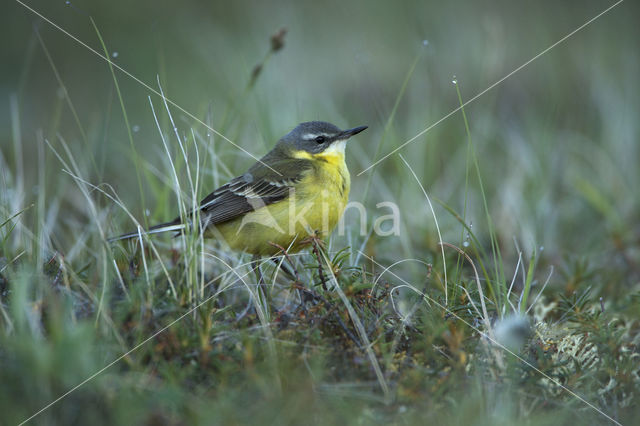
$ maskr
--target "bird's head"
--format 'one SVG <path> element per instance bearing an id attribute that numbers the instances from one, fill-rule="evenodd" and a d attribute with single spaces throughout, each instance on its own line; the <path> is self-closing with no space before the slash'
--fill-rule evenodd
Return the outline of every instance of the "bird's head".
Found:
<path id="1" fill-rule="evenodd" d="M 303 122 L 298 125 L 291 131 L 281 139 L 279 143 L 285 145 L 290 151 L 306 153 L 313 155 L 324 153 L 328 154 L 334 152 L 337 154 L 344 154 L 346 142 L 349 138 L 367 129 L 367 126 L 361 126 L 346 130 L 342 130 L 330 123 L 319 121 Z"/>

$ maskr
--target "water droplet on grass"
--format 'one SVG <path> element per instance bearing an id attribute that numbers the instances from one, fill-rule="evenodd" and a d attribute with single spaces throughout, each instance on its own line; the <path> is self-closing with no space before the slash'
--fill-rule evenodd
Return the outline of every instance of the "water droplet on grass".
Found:
<path id="1" fill-rule="evenodd" d="M 453 75 L 452 79 L 452 83 L 455 85 L 457 85 L 458 81 L 456 75 Z"/>
<path id="2" fill-rule="evenodd" d="M 117 58 L 119 55 L 120 54 L 116 51 L 114 51 L 111 56 L 113 57 L 111 58 Z"/>

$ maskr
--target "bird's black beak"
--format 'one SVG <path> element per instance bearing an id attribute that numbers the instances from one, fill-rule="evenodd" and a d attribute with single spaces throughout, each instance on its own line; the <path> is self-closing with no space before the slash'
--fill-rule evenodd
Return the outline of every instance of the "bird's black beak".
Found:
<path id="1" fill-rule="evenodd" d="M 367 126 L 360 126 L 351 129 L 345 130 L 341 133 L 339 139 L 342 140 L 347 139 L 363 131 L 369 127 Z"/>

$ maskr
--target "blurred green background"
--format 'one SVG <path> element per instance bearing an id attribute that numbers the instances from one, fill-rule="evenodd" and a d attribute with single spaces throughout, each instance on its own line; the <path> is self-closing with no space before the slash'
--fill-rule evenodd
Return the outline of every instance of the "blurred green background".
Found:
<path id="1" fill-rule="evenodd" d="M 157 90 L 158 77 L 168 98 L 215 127 L 223 125 L 223 134 L 259 157 L 299 121 L 322 119 L 343 127 L 369 124 L 368 132 L 349 146 L 348 162 L 352 172 L 359 172 L 374 161 L 379 142 L 378 158 L 459 106 L 452 76 L 457 76 L 464 101 L 472 97 L 611 5 L 607 2 L 350 2 L 165 2 L 161 1 L 99 2 L 30 1 L 32 7 L 98 51 L 102 49 L 88 17 L 93 16 L 116 63 Z M 541 245 L 554 252 L 611 249 L 602 243 L 613 230 L 638 233 L 637 164 L 638 158 L 638 5 L 626 1 L 465 108 L 485 179 L 492 216 L 508 246 L 515 235 L 527 246 Z M 138 200 L 127 132 L 107 63 L 17 3 L 8 2 L 0 22 L 3 34 L 0 117 L 2 155 L 12 171 L 16 166 L 12 145 L 11 99 L 16 100 L 26 181 L 25 200 L 33 197 L 37 180 L 37 132 L 55 144 L 57 133 L 67 141 L 84 166 L 94 157 L 98 170 L 86 170 L 91 183 L 110 183 L 139 217 Z M 401 151 L 432 195 L 462 210 L 466 138 L 461 113 L 456 113 Z M 161 99 L 116 70 L 138 154 L 158 169 L 165 155 L 151 111 L 148 95 L 166 123 Z M 413 211 L 427 208 L 403 165 L 395 155 L 372 170 L 374 189 L 367 194 L 369 204 L 391 199 Z M 239 173 L 254 160 L 216 136 L 209 139 L 232 174 Z M 268 61 L 253 90 L 243 96 L 252 71 L 269 50 L 269 37 L 282 27 L 288 29 L 284 48 Z M 37 28 L 77 110 L 89 143 L 84 143 L 43 50 L 33 31 Z M 46 180 L 55 194 L 72 202 L 66 175 L 51 173 Z M 184 135 L 194 130 L 206 137 L 207 130 L 174 108 L 177 124 Z M 426 215 L 403 214 L 403 231 L 432 227 Z M 360 200 L 370 172 L 354 178 L 353 200 Z M 469 202 L 470 221 L 478 226 L 482 220 L 480 202 Z M 59 169 L 57 161 L 45 148 L 46 168 Z M 400 93 L 402 98 L 384 137 L 385 126 Z M 400 91 L 415 62 L 404 92 Z M 155 201 L 149 198 L 152 213 Z"/>
<path id="2" fill-rule="evenodd" d="M 103 50 L 90 18 L 94 20 L 114 62 L 156 90 L 160 84 L 167 97 L 256 156 L 264 155 L 279 138 L 301 121 L 325 120 L 344 128 L 368 124 L 369 129 L 348 144 L 347 161 L 352 174 L 352 200 L 366 203 L 371 219 L 390 212 L 376 208 L 377 203 L 393 200 L 401 209 L 401 235 L 371 240 L 366 251 L 387 264 L 409 256 L 432 262 L 438 252 L 436 231 L 423 194 L 399 155 L 393 155 L 368 172 L 356 174 L 460 106 L 458 88 L 464 103 L 615 3 L 607 1 L 449 1 L 277 1 L 71 1 L 24 0 L 28 5 L 98 52 Z M 490 215 L 504 254 L 506 275 L 511 276 L 517 261 L 514 238 L 527 256 L 542 246 L 541 265 L 557 266 L 549 290 L 570 293 L 580 284 L 594 288 L 594 294 L 624 311 L 629 305 L 619 301 L 640 285 L 640 170 L 640 100 L 640 3 L 626 0 L 465 107 L 469 130 L 478 158 Z M 19 240 L 43 234 L 35 264 L 47 260 L 52 252 L 63 253 L 70 262 L 86 255 L 78 237 L 96 233 L 95 221 L 76 185 L 44 140 L 63 153 L 63 141 L 69 146 L 83 178 L 94 184 L 110 184 L 137 218 L 153 223 L 174 218 L 177 212 L 166 152 L 152 113 L 151 100 L 173 156 L 180 153 L 161 98 L 116 69 L 128 122 L 127 128 L 109 64 L 17 2 L 6 1 L 0 19 L 0 222 L 40 199 L 47 209 L 26 211 L 20 229 L 11 253 L 2 253 L 0 269 L 22 250 Z M 468 224 L 488 247 L 489 239 L 481 192 L 474 175 L 466 194 L 467 134 L 461 112 L 455 113 L 400 151 L 431 196 L 461 213 L 466 203 Z M 82 325 L 54 337 L 42 348 L 42 341 L 14 337 L 12 354 L 3 361 L 21 374 L 4 378 L 18 383 L 23 370 L 36 377 L 63 375 L 64 381 L 44 390 L 32 382 L 20 391 L 42 402 L 52 399 L 112 359 L 117 349 L 102 358 L 93 352 L 92 325 Z M 174 107 L 170 108 L 181 136 L 196 135 L 203 160 L 201 197 L 255 161 Z M 110 391 L 113 422 L 126 422 L 128 408 L 140 394 L 108 377 L 98 387 Z M 129 231 L 133 224 L 110 200 L 94 193 L 107 234 Z M 176 387 L 166 386 L 148 410 L 165 403 L 198 419 L 202 401 L 192 401 Z M 455 218 L 437 203 L 435 208 L 445 241 L 460 243 L 461 229 Z M 355 212 L 346 213 L 349 236 L 334 236 L 335 248 L 359 244 Z M 74 402 L 99 418 L 101 393 L 76 393 Z M 243 398 L 242 383 L 234 388 L 240 396 L 223 395 L 215 409 L 232 411 Z M 274 423 L 292 406 L 283 400 L 255 408 L 272 414 Z M 326 421 L 340 423 L 342 413 L 314 399 L 312 411 L 327 414 Z M 271 36 L 286 27 L 284 47 L 268 57 Z M 295 385 L 303 408 L 312 386 L 302 380 Z M 475 406 L 467 404 L 457 419 L 474 420 Z M 136 163 L 141 166 L 143 198 L 137 186 Z M 254 85 L 249 84 L 256 64 L 264 64 Z M 35 406 L 15 414 L 16 421 L 32 412 Z M 92 259 L 100 243 L 92 241 L 88 258 Z M 70 354 L 60 350 L 67 344 L 79 349 Z M 292 410 L 291 419 L 302 419 L 305 413 Z M 71 364 L 79 366 L 68 374 L 59 372 Z M 87 281 L 101 283 L 89 270 Z M 61 330 L 68 326 L 62 319 L 55 319 Z M 269 383 L 257 385 L 268 395 Z M 76 121 L 67 100 L 78 113 Z M 7 287 L 0 273 L 0 287 Z"/>

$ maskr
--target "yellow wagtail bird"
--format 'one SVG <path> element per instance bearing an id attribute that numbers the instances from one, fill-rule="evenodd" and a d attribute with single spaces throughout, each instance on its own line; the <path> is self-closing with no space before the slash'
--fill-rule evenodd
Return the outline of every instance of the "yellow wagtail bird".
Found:
<path id="1" fill-rule="evenodd" d="M 335 228 L 347 204 L 350 187 L 350 175 L 345 163 L 345 145 L 349 138 L 365 130 L 367 126 L 343 130 L 327 122 L 313 121 L 300 124 L 279 140 L 273 149 L 248 169 L 246 173 L 231 180 L 203 199 L 196 213 L 186 218 L 187 224 L 179 217 L 172 221 L 151 227 L 147 234 L 184 230 L 194 217 L 199 217 L 199 227 L 206 237 L 211 237 L 226 243 L 232 250 L 243 251 L 258 256 L 274 256 L 283 248 L 290 252 L 298 251 L 308 244 L 310 235 L 325 237 Z M 137 231 L 111 239 L 118 240 L 139 236 Z"/>

